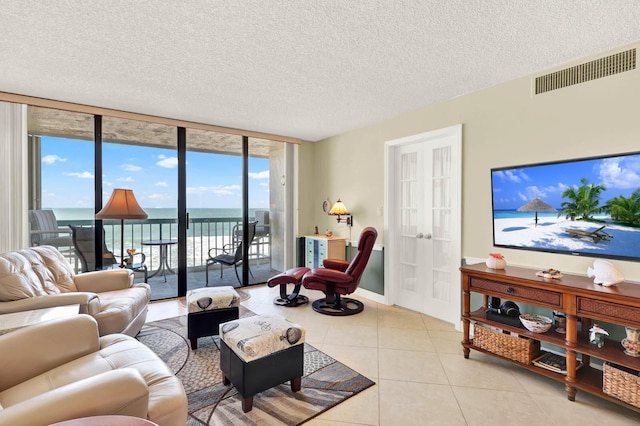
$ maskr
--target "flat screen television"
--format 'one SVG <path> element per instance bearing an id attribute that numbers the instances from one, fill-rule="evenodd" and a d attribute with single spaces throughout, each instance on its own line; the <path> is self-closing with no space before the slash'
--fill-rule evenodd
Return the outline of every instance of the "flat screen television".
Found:
<path id="1" fill-rule="evenodd" d="M 640 152 L 496 168 L 491 171 L 494 246 L 499 247 L 602 258 L 640 261 Z"/>

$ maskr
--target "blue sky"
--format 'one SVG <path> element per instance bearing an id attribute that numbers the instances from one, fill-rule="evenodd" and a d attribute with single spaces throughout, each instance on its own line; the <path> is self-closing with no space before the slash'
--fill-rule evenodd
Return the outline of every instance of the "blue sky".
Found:
<path id="1" fill-rule="evenodd" d="M 579 187 L 581 178 L 587 178 L 590 184 L 604 184 L 607 189 L 602 195 L 601 204 L 614 197 L 621 195 L 628 197 L 634 191 L 640 187 L 640 154 L 614 157 L 602 159 L 586 160 L 564 163 L 505 169 L 492 172 L 493 200 L 495 210 L 514 210 L 531 200 L 537 197 L 558 209 L 563 201 L 561 195 L 564 190 L 571 187 Z"/>
<path id="2" fill-rule="evenodd" d="M 137 200 L 143 208 L 177 208 L 177 155 L 175 150 L 121 144 L 103 143 L 103 201 L 107 201 L 114 187 L 133 189 Z M 42 137 L 42 205 L 46 208 L 93 208 L 94 190 L 94 142 L 47 137 Z M 240 208 L 242 200 L 241 179 L 241 157 L 233 156 L 187 152 L 187 208 Z M 269 208 L 269 161 L 265 159 L 249 158 L 250 190 L 250 208 Z"/>

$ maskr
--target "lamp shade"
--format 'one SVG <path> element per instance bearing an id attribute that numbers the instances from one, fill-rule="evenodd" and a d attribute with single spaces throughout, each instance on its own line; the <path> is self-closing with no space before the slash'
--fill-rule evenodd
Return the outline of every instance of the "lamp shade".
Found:
<path id="1" fill-rule="evenodd" d="M 96 219 L 146 219 L 148 216 L 146 212 L 140 207 L 131 189 L 114 189 L 114 190 L 105 206 L 96 214 Z"/>
<path id="2" fill-rule="evenodd" d="M 349 214 L 348 210 L 344 204 L 341 200 L 342 199 L 338 199 L 334 206 L 330 209 L 329 214 L 332 215 L 347 215 Z"/>

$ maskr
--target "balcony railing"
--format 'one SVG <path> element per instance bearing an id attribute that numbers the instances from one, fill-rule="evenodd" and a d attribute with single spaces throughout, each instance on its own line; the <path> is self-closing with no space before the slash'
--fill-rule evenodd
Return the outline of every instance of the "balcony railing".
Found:
<path id="1" fill-rule="evenodd" d="M 234 230 L 241 226 L 242 218 L 196 218 L 190 219 L 187 234 L 187 268 L 191 271 L 204 270 L 210 249 L 222 250 L 226 246 L 234 244 Z M 143 245 L 143 241 L 167 239 L 178 239 L 177 219 L 147 219 L 145 220 L 124 220 L 124 250 L 131 249 L 145 253 L 147 267 L 152 270 L 159 266 L 160 258 L 160 247 Z M 105 241 L 107 248 L 120 257 L 120 248 L 121 222 L 117 220 L 104 220 L 103 225 L 105 232 Z M 270 237 L 268 233 L 258 232 L 250 248 L 249 259 L 257 261 L 270 257 Z M 58 220 L 59 226 L 64 227 L 69 225 L 80 226 L 94 226 L 94 222 L 90 220 Z M 173 268 L 177 267 L 177 250 L 168 250 L 168 264 Z"/>

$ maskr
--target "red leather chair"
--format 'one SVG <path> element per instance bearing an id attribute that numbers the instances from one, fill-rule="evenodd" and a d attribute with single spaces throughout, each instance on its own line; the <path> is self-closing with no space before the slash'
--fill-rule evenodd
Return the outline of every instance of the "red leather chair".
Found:
<path id="1" fill-rule="evenodd" d="M 363 303 L 354 299 L 342 297 L 355 291 L 359 285 L 360 279 L 368 261 L 377 237 L 377 230 L 372 227 L 367 227 L 362 232 L 359 239 L 356 256 L 350 261 L 336 259 L 327 259 L 323 261 L 324 268 L 315 268 L 306 273 L 301 280 L 304 288 L 323 291 L 327 297 L 313 301 L 312 306 L 316 312 L 336 316 L 343 316 L 357 314 L 364 309 Z"/>

